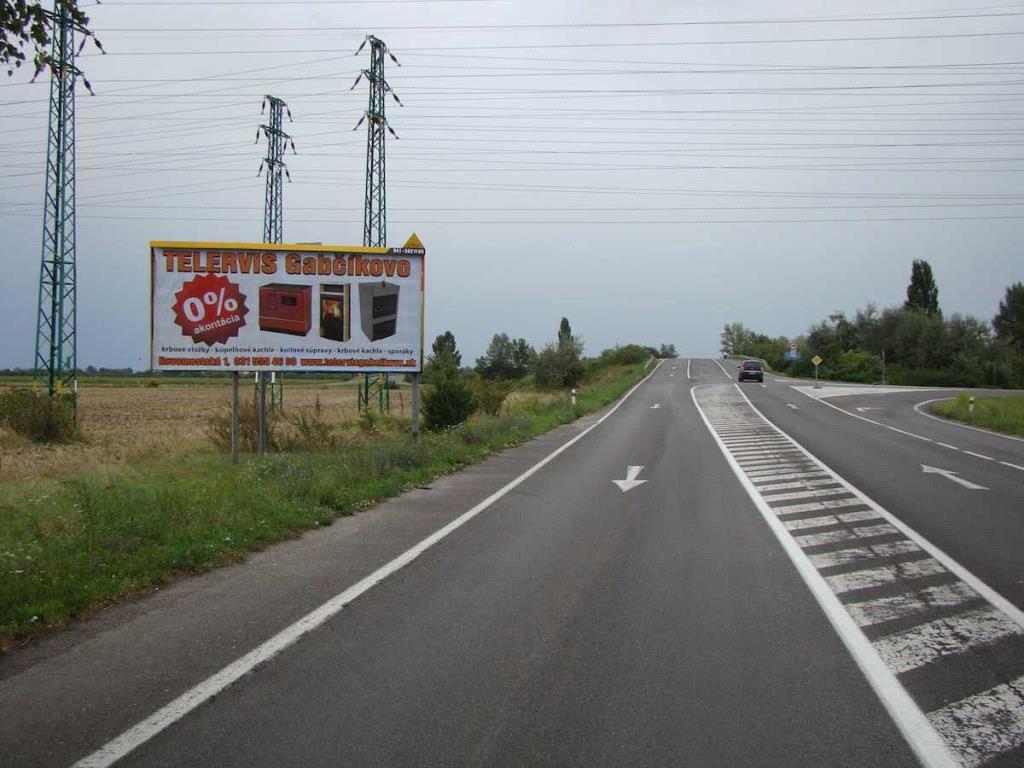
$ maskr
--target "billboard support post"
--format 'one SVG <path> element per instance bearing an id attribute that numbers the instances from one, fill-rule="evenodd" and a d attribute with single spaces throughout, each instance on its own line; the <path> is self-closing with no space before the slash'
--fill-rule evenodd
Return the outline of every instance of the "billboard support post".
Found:
<path id="1" fill-rule="evenodd" d="M 267 392 L 266 381 L 267 377 L 257 372 L 257 376 L 259 381 L 258 424 L 258 455 L 263 456 L 266 454 L 268 440 L 267 408 L 267 401 L 266 396 Z"/>
<path id="2" fill-rule="evenodd" d="M 231 428 L 230 441 L 231 463 L 238 464 L 239 421 L 239 373 L 233 370 L 231 376 L 232 382 L 231 415 Z"/>
<path id="3" fill-rule="evenodd" d="M 412 376 L 412 406 L 411 429 L 412 438 L 414 442 L 418 439 L 419 431 L 419 409 L 420 387 L 420 374 L 415 372 Z"/>

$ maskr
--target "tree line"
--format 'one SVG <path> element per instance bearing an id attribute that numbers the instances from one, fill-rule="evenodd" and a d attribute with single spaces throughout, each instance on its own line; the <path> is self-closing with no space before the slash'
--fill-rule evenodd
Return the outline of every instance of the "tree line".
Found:
<path id="1" fill-rule="evenodd" d="M 721 335 L 721 351 L 725 354 L 763 358 L 775 370 L 803 376 L 814 375 L 813 356 L 823 358 L 819 374 L 824 378 L 867 383 L 882 382 L 922 386 L 942 386 L 1023 388 L 1024 384 L 1024 283 L 1018 282 L 1008 286 L 991 321 L 956 312 L 946 317 L 939 306 L 939 291 L 930 266 L 925 260 L 914 260 L 904 304 L 880 309 L 873 303 L 855 311 L 852 318 L 842 311 L 834 312 L 797 338 L 773 337 L 758 333 L 740 323 L 726 324 Z M 787 354 L 795 341 L 799 359 Z"/>
<path id="2" fill-rule="evenodd" d="M 498 413 L 510 389 L 529 380 L 540 389 L 562 389 L 575 387 L 597 372 L 611 365 L 630 365 L 643 362 L 652 357 L 675 358 L 677 354 L 674 344 L 663 344 L 658 348 L 632 344 L 606 349 L 594 358 L 585 358 L 583 338 L 574 335 L 569 320 L 562 317 L 555 340 L 548 343 L 538 352 L 523 338 L 512 338 L 506 333 L 496 333 L 484 353 L 472 367 L 464 367 L 454 334 L 449 329 L 435 338 L 423 372 L 423 381 L 430 386 L 423 395 L 424 420 L 427 429 L 442 429 L 461 423 L 477 410 L 493 415 Z"/>

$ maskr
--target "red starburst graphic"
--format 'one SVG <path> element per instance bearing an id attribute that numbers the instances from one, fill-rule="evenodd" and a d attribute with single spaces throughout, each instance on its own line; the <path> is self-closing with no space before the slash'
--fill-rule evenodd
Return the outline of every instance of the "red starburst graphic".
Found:
<path id="1" fill-rule="evenodd" d="M 245 316 L 249 311 L 245 304 L 246 298 L 237 285 L 221 275 L 202 274 L 183 284 L 182 289 L 175 294 L 176 301 L 172 308 L 175 314 L 175 323 L 181 326 L 183 335 L 191 336 L 194 343 L 204 342 L 210 346 L 216 343 L 226 343 L 228 339 L 238 335 L 239 331 L 245 324 Z"/>

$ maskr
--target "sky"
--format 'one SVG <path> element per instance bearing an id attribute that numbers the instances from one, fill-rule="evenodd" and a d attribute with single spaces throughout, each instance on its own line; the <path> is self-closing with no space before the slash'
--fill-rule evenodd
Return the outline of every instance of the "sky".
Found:
<path id="1" fill-rule="evenodd" d="M 1024 191 L 1021 145 L 1024 128 L 1024 4 L 985 4 L 983 0 L 887 0 L 660 2 L 460 0 L 188 0 L 84 3 L 107 56 L 88 43 L 78 61 L 96 95 L 77 91 L 78 365 L 149 367 L 150 240 L 249 241 L 262 237 L 264 179 L 256 175 L 267 145 L 254 143 L 265 93 L 287 101 L 297 153 L 286 157 L 292 181 L 284 189 L 284 241 L 361 244 L 366 127 L 353 130 L 367 106 L 366 83 L 349 90 L 369 54 L 353 55 L 368 33 L 383 39 L 402 66 L 388 60 L 385 76 L 404 106 L 389 101 L 387 117 L 399 138 L 387 142 L 388 245 L 399 246 L 415 231 L 427 249 L 426 339 L 452 330 L 467 364 L 483 353 L 494 332 L 525 338 L 537 348 L 554 339 L 564 315 L 591 355 L 618 343 L 674 344 L 682 356 L 716 355 L 723 324 L 739 321 L 765 334 L 794 337 L 835 310 L 902 304 L 914 258 L 931 262 L 943 310 L 992 319 L 1007 285 L 1024 278 L 1020 247 Z M 20 71 L 0 81 L 0 268 L 4 277 L 0 367 L 32 366 L 37 311 L 49 80 Z"/>

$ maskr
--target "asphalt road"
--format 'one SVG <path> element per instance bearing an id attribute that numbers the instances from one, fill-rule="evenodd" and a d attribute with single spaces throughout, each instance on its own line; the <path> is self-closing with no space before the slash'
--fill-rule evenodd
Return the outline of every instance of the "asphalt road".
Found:
<path id="1" fill-rule="evenodd" d="M 718 360 L 667 361 L 602 423 L 590 418 L 365 514 L 221 572 L 187 582 L 94 628 L 81 627 L 0 667 L 0 765 L 110 764 L 117 751 L 95 751 L 134 733 L 120 766 L 388 765 L 799 766 L 1024 765 L 1024 652 L 1020 552 L 1024 443 L 968 431 L 918 415 L 911 406 L 942 393 L 855 394 L 820 400 L 777 380 L 737 387 Z M 448 535 L 364 590 L 291 644 L 218 688 L 208 682 L 243 655 L 445 525 L 456 525 Z M 922 464 L 955 472 L 984 491 L 920 469 Z M 172 700 L 190 702 L 176 714 L 143 720 Z M 513 487 L 505 485 L 546 460 Z"/>
<path id="2" fill-rule="evenodd" d="M 745 382 L 742 388 L 755 406 L 769 419 L 848 480 L 984 580 L 1020 608 L 1024 608 L 1024 441 L 966 428 L 922 415 L 914 405 L 953 396 L 956 390 L 888 391 L 884 388 L 854 387 L 856 394 L 829 396 L 833 392 L 852 391 L 823 385 L 821 389 L 769 376 L 765 388 Z M 970 488 L 926 468 L 950 471 L 963 480 L 983 488 Z"/>

